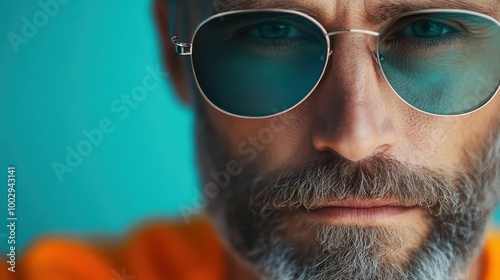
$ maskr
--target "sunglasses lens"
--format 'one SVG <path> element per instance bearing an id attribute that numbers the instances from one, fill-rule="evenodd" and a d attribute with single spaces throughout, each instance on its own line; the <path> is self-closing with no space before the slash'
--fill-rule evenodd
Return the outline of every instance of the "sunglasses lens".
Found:
<path id="1" fill-rule="evenodd" d="M 494 21 L 486 17 L 473 14 L 450 12 L 437 12 L 417 14 L 403 17 L 397 20 L 382 32 L 379 43 L 379 55 L 383 71 L 388 81 L 395 91 L 409 104 L 425 112 L 441 115 L 456 115 L 470 112 L 482 106 L 490 100 L 498 89 L 500 81 L 500 26 Z"/>
<path id="2" fill-rule="evenodd" d="M 209 20 L 200 26 L 193 40 L 192 61 L 195 74 L 199 87 L 208 101 L 221 110 L 234 115 L 246 117 L 263 117 L 277 114 L 293 107 L 305 99 L 318 82 L 326 64 L 328 44 L 322 29 L 309 19 L 293 13 L 266 11 L 254 12 L 250 11 L 224 15 Z"/>

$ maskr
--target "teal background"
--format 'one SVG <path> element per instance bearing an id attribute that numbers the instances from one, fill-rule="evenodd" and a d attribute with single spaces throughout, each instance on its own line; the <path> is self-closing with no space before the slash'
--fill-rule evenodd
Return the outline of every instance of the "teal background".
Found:
<path id="1" fill-rule="evenodd" d="M 155 68 L 162 63 L 151 1 L 123 0 L 119 1 L 73 0 L 61 6 L 59 12 L 47 22 L 28 43 L 19 46 L 19 53 L 15 53 L 7 37 L 8 32 L 21 33 L 23 16 L 31 19 L 41 8 L 37 1 L 0 1 L 0 33 L 2 42 L 0 48 L 0 182 L 6 182 L 8 164 L 17 166 L 17 211 L 18 219 L 17 238 L 22 247 L 36 235 L 58 232 L 83 235 L 93 232 L 116 234 L 128 229 L 144 219 L 176 215 L 181 203 L 193 205 L 197 181 L 193 148 L 192 121 L 191 111 L 177 102 L 168 81 L 149 93 L 145 99 L 123 120 L 111 108 L 111 104 L 123 94 L 130 94 L 134 87 L 140 85 L 147 74 L 146 67 Z M 81 131 L 96 129 L 103 118 L 111 119 L 116 128 L 112 133 L 105 134 L 102 142 L 71 172 L 64 175 L 60 183 L 52 167 L 54 160 L 65 164 L 66 146 L 74 147 L 85 138 Z M 1 183 L 0 217 L 7 215 L 6 196 L 7 183 Z M 0 249 L 5 250 L 5 240 L 0 237 Z M 0 226 L 0 234 L 6 233 L 6 226 Z"/>
<path id="2" fill-rule="evenodd" d="M 159 45 L 150 1 L 124 0 L 119 1 L 69 0 L 26 44 L 21 44 L 16 54 L 7 37 L 8 32 L 21 33 L 23 16 L 29 19 L 42 10 L 37 1 L 0 1 L 0 33 L 2 42 L 0 46 L 0 182 L 6 182 L 8 164 L 17 166 L 17 206 L 18 225 L 17 232 L 18 246 L 23 247 L 36 236 L 55 233 L 86 235 L 90 233 L 118 234 L 145 220 L 160 217 L 175 217 L 180 204 L 193 205 L 197 195 L 191 111 L 178 103 L 167 80 L 149 94 L 123 121 L 111 108 L 111 104 L 123 94 L 130 94 L 134 87 L 142 84 L 142 80 L 147 74 L 146 67 L 156 68 L 161 62 Z M 85 138 L 81 131 L 96 129 L 103 118 L 109 118 L 115 126 L 115 131 L 104 135 L 103 140 L 72 172 L 63 175 L 63 182 L 59 181 L 52 168 L 53 161 L 64 163 L 67 145 L 74 148 Z M 6 217 L 6 183 L 0 183 L 0 217 Z M 5 228 L 0 221 L 0 249 L 5 250 Z"/>

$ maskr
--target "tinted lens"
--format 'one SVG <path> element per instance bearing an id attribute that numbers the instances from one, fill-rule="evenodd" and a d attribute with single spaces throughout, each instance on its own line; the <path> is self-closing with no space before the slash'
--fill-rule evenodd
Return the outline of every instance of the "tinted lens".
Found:
<path id="1" fill-rule="evenodd" d="M 199 28 L 193 40 L 192 58 L 194 71 L 201 91 L 210 102 L 221 110 L 234 115 L 249 117 L 261 117 L 273 115 L 286 110 L 296 105 L 308 95 L 318 82 L 326 63 L 328 45 L 327 40 L 321 28 L 308 18 L 293 13 L 265 11 L 253 11 L 228 14 L 210 19 Z"/>
<path id="2" fill-rule="evenodd" d="M 394 89 L 406 102 L 419 109 L 429 113 L 444 115 L 455 115 L 470 112 L 480 107 L 490 100 L 497 90 L 500 82 L 500 27 L 497 22 L 485 17 L 473 14 L 450 12 L 416 14 L 403 17 L 393 22 L 382 33 L 379 40 L 379 52 L 382 68 L 388 81 Z"/>

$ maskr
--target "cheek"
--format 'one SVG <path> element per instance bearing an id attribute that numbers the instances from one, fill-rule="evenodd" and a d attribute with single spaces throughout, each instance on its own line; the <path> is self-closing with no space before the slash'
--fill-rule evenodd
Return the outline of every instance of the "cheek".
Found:
<path id="1" fill-rule="evenodd" d="M 480 153 L 490 136 L 491 129 L 500 119 L 497 112 L 500 112 L 500 98 L 496 100 L 477 112 L 463 116 L 451 117 L 439 117 L 429 116 L 415 111 L 407 113 L 399 129 L 402 133 L 403 137 L 394 148 L 396 154 L 403 155 L 404 160 L 430 168 L 435 168 L 452 171 L 456 171 L 459 166 L 469 167 L 469 153 Z"/>
<path id="2" fill-rule="evenodd" d="M 220 112 L 209 105 L 205 104 L 209 116 L 216 130 L 227 140 L 232 157 L 238 159 L 245 161 L 250 161 L 256 158 L 267 170 L 283 167 L 283 165 L 293 165 L 310 160 L 310 155 L 315 152 L 311 144 L 310 135 L 310 116 L 310 108 L 306 105 L 298 107 L 286 113 L 274 117 L 261 119 L 245 119 L 228 116 Z"/>
<path id="3" fill-rule="evenodd" d="M 425 115 L 418 118 L 418 125 L 410 127 L 405 134 L 408 140 L 404 145 L 406 150 L 411 154 L 408 160 L 410 162 L 434 169 L 438 169 L 453 170 L 456 165 L 460 162 L 460 157 L 459 152 L 463 146 L 463 136 L 460 130 L 461 125 L 452 119 L 428 116 Z M 410 120 L 409 124 L 415 123 L 416 120 Z"/>

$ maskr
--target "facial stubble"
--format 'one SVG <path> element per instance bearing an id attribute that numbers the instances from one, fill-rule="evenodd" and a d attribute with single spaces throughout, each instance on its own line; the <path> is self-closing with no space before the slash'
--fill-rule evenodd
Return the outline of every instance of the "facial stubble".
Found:
<path id="1" fill-rule="evenodd" d="M 227 247 L 235 256 L 240 258 L 265 279 L 311 279 L 315 280 L 338 279 L 431 279 L 454 280 L 464 278 L 472 261 L 477 255 L 481 247 L 486 224 L 498 201 L 500 180 L 500 130 L 497 126 L 480 151 L 469 152 L 469 167 L 463 167 L 452 176 L 446 175 L 442 172 L 411 165 L 383 155 L 375 155 L 369 159 L 359 162 L 351 162 L 339 157 L 333 157 L 320 162 L 312 162 L 298 168 L 264 172 L 258 159 L 242 164 L 243 172 L 237 176 L 231 177 L 229 185 L 221 189 L 217 197 L 210 199 L 208 212 Z M 312 208 L 324 201 L 334 201 L 353 197 L 364 199 L 389 199 L 416 205 L 425 211 L 425 223 L 415 224 L 414 228 L 393 226 L 333 225 L 308 222 L 297 218 L 296 211 Z M 216 130 L 207 117 L 200 113 L 197 127 L 200 169 L 204 183 L 211 179 L 203 175 L 215 170 L 222 170 L 231 158 L 228 142 Z"/>

